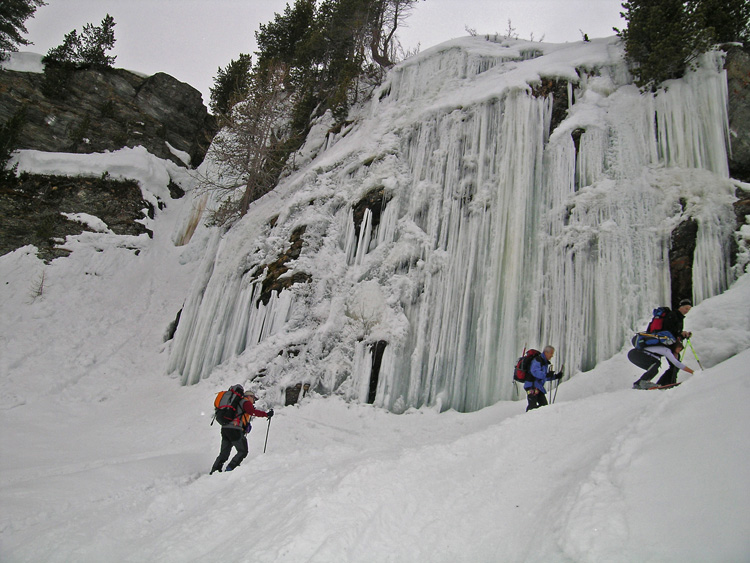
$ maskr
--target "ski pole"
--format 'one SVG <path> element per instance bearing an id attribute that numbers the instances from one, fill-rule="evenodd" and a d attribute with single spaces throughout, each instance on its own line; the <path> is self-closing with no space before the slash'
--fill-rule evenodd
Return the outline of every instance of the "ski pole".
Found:
<path id="1" fill-rule="evenodd" d="M 563 373 L 564 373 L 565 364 L 564 363 L 559 373 L 561 377 L 556 380 L 554 396 L 552 401 L 553 405 L 556 399 L 557 391 L 559 387 L 559 383 Z"/>
<path id="2" fill-rule="evenodd" d="M 696 360 L 698 364 L 702 371 L 704 369 L 691 342 L 690 338 L 686 339 L 686 340 L 690 348 L 693 353 Z"/>
<path id="3" fill-rule="evenodd" d="M 268 438 L 268 434 L 269 434 L 271 418 L 268 418 L 268 423 L 266 436 L 265 440 L 263 453 L 264 453 L 265 455 L 267 446 Z"/>

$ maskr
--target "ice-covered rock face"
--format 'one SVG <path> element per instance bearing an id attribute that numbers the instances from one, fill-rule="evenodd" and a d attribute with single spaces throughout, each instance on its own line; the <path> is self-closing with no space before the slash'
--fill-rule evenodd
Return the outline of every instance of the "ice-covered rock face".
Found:
<path id="1" fill-rule="evenodd" d="M 395 68 L 351 129 L 328 140 L 318 157 L 252 206 L 249 214 L 221 240 L 216 239 L 206 260 L 205 272 L 189 297 L 172 348 L 170 367 L 186 383 L 241 368 L 281 402 L 284 389 L 303 382 L 320 392 L 341 394 L 398 412 L 425 405 L 471 411 L 515 395 L 510 371 L 524 347 L 556 346 L 556 368 L 571 376 L 618 352 L 655 306 L 670 303 L 669 249 L 671 231 L 689 215 L 698 224 L 692 283 L 695 302 L 724 291 L 730 281 L 729 244 L 733 230 L 733 184 L 727 170 L 726 80 L 719 56 L 707 56 L 699 69 L 655 95 L 641 93 L 630 83 L 620 48 L 613 39 L 563 45 L 502 43 L 469 37 L 429 50 Z M 259 300 L 268 266 L 287 254 L 300 227 L 305 226 L 301 253 L 287 265 L 284 277 L 302 280 Z M 553 121 L 554 96 L 567 81 L 568 112 Z M 558 84 L 554 89 L 538 88 L 545 80 Z"/>

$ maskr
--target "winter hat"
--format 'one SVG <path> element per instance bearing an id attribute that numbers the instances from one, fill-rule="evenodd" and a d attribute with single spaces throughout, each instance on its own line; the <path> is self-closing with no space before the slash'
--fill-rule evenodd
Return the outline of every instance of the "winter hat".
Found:
<path id="1" fill-rule="evenodd" d="M 249 390 L 245 392 L 244 395 L 247 398 L 253 398 L 251 399 L 255 402 L 257 399 L 257 398 L 254 392 Z"/>
<path id="2" fill-rule="evenodd" d="M 692 307 L 692 303 L 690 299 L 683 299 L 679 302 L 679 306 L 681 307 L 687 305 Z"/>

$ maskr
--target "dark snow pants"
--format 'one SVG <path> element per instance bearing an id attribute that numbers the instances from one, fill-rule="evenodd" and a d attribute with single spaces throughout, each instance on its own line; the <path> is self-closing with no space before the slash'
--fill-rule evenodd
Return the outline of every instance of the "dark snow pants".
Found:
<path id="1" fill-rule="evenodd" d="M 647 370 L 638 380 L 651 381 L 658 372 L 661 362 L 661 357 L 652 355 L 644 351 L 633 348 L 628 353 L 628 357 L 629 361 L 638 367 Z"/>
<path id="2" fill-rule="evenodd" d="M 661 376 L 657 382 L 657 385 L 669 385 L 673 384 L 677 382 L 677 376 L 679 369 L 675 366 L 668 362 L 668 368 Z"/>
<path id="3" fill-rule="evenodd" d="M 545 394 L 540 391 L 535 394 L 529 392 L 533 390 L 527 390 L 527 407 L 526 412 L 540 407 L 548 405 L 548 402 Z"/>
<path id="4" fill-rule="evenodd" d="M 245 433 L 240 428 L 221 428 L 221 435 L 222 439 L 220 453 L 216 459 L 213 466 L 212 471 L 222 469 L 223 465 L 229 458 L 233 447 L 238 451 L 226 468 L 231 470 L 240 465 L 248 454 L 248 445 Z"/>

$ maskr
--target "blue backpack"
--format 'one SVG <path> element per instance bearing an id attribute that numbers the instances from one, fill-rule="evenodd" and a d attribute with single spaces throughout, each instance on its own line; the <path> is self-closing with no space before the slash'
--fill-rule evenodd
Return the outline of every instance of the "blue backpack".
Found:
<path id="1" fill-rule="evenodd" d="M 670 347 L 677 341 L 670 331 L 657 331 L 655 332 L 639 332 L 633 337 L 632 342 L 634 348 L 639 349 L 649 346 L 656 346 L 660 345 Z"/>

